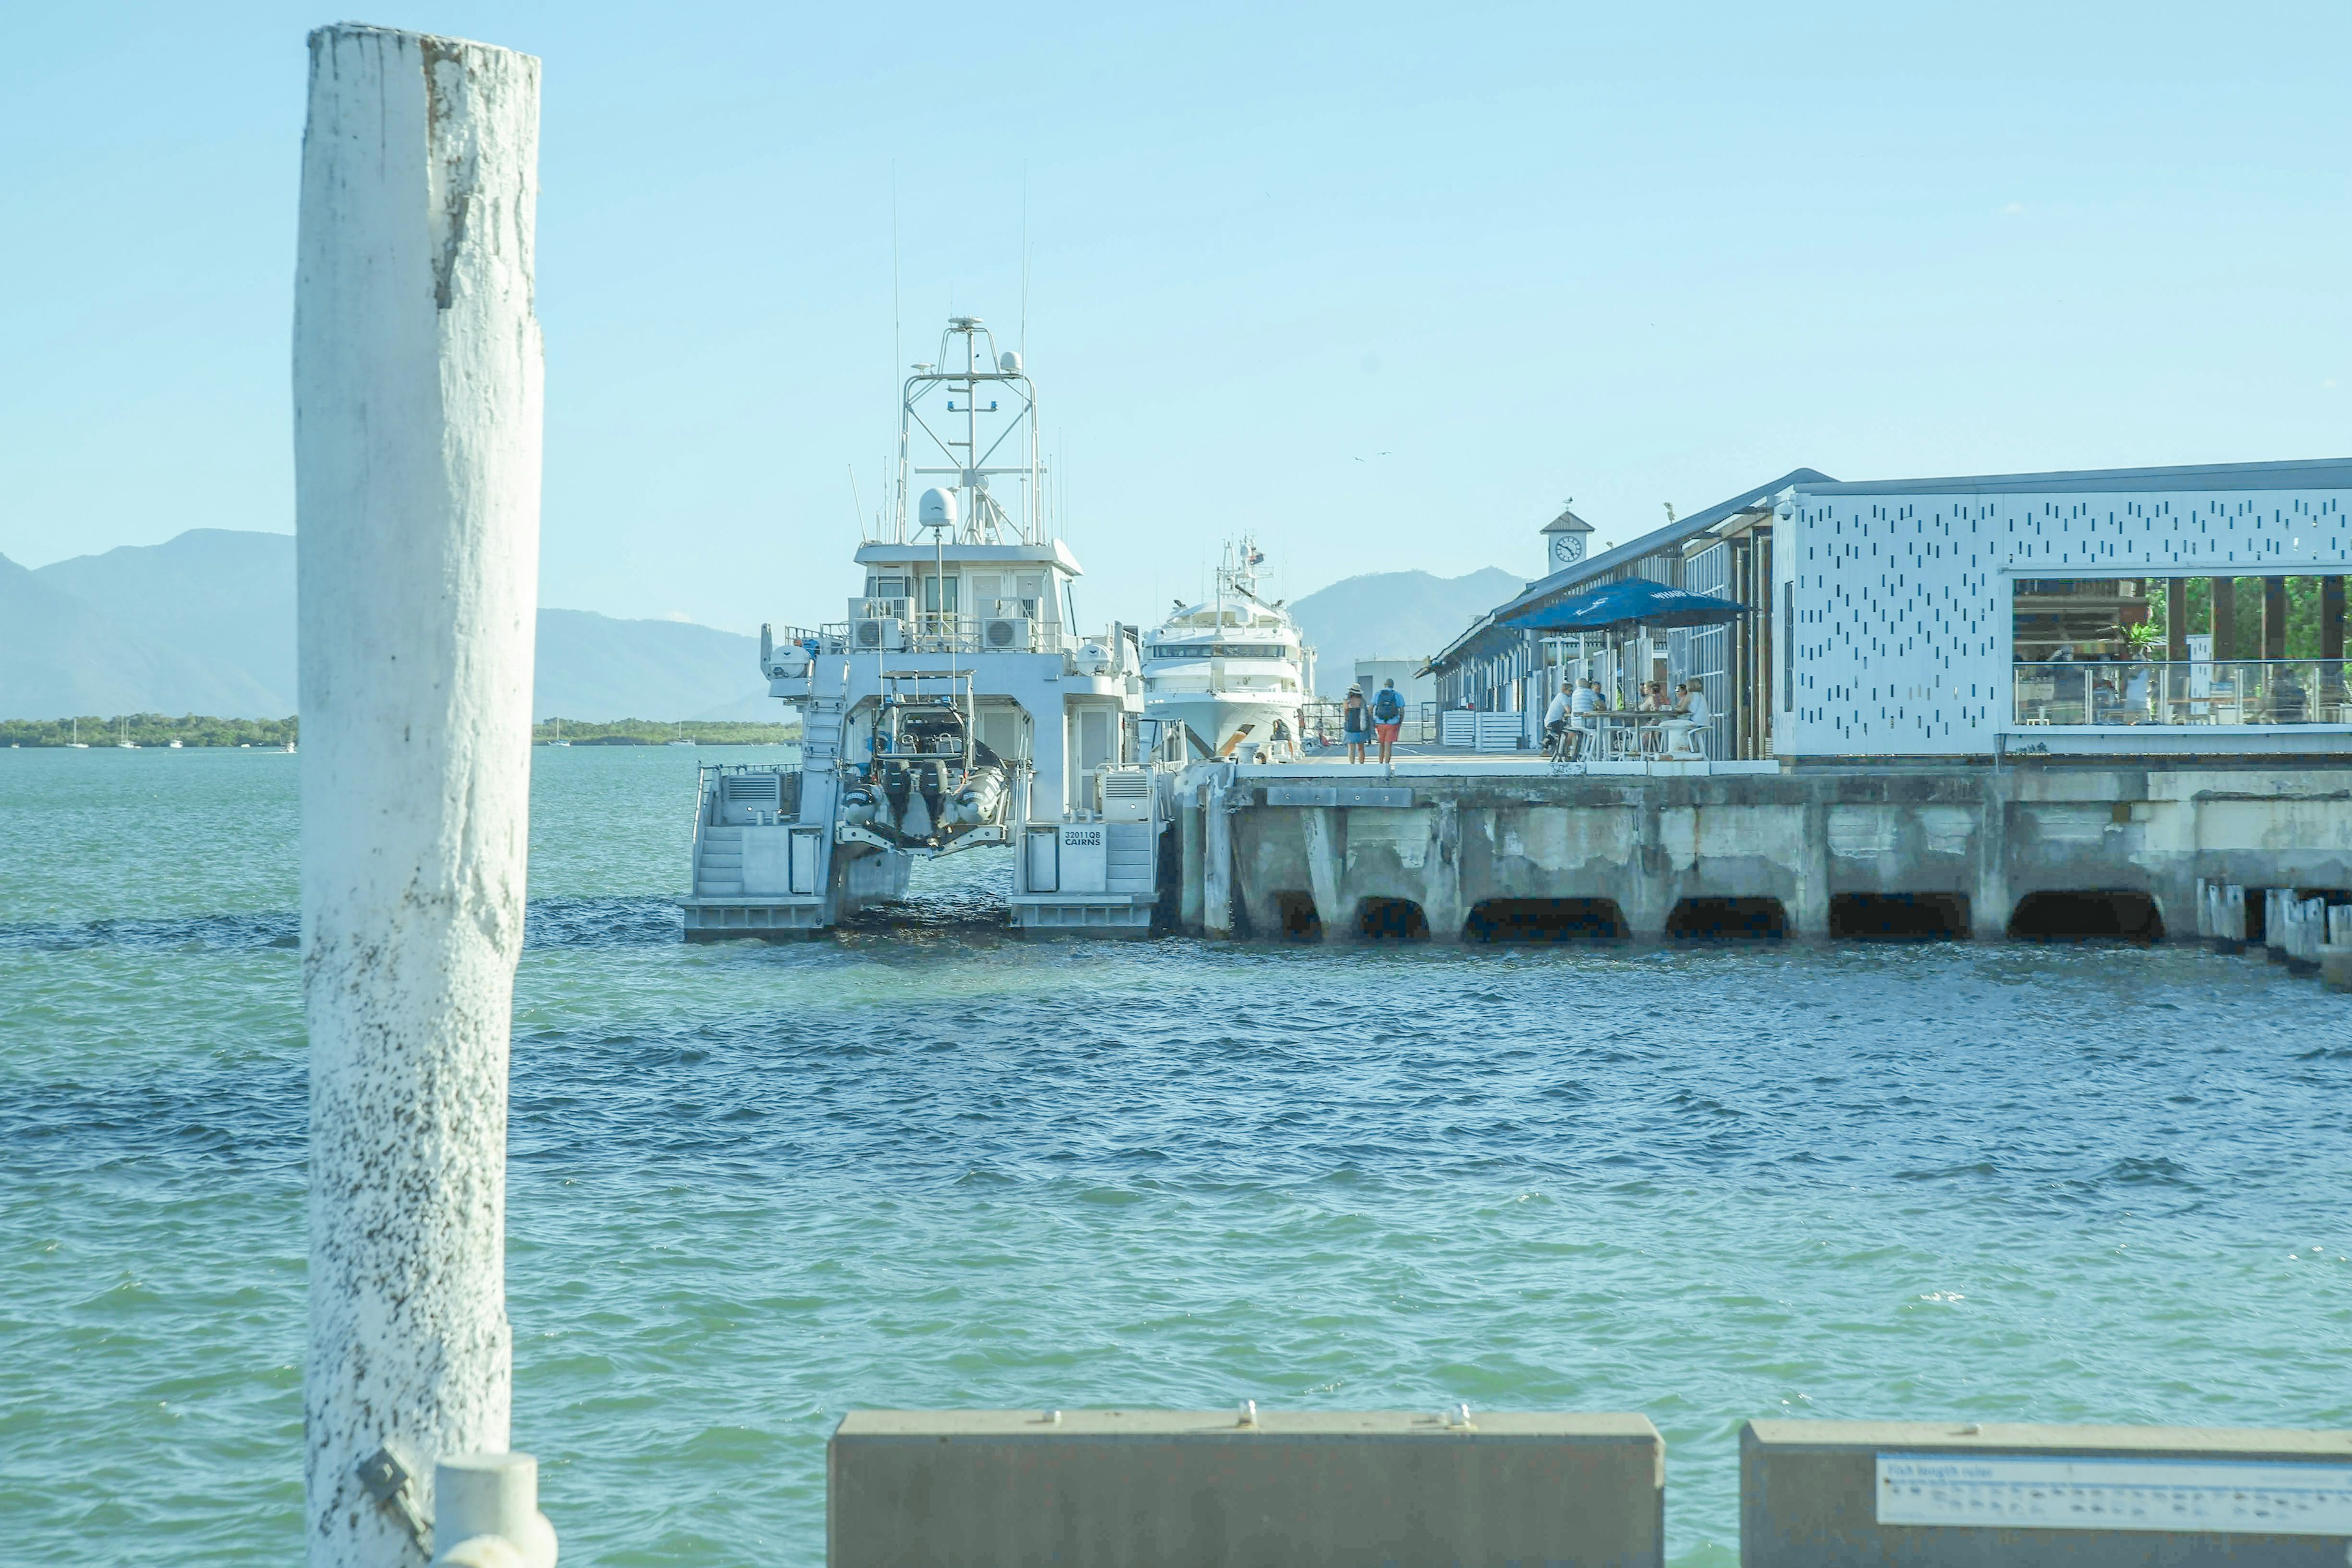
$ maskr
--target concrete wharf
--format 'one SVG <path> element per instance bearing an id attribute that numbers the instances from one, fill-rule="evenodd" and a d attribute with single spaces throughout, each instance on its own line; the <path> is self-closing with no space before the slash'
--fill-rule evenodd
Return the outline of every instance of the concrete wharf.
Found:
<path id="1" fill-rule="evenodd" d="M 1958 762 L 1926 759 L 1842 763 L 1621 762 L 1558 765 L 1510 757 L 1458 755 L 1401 760 L 1392 766 L 1198 764 L 1175 781 L 1174 917 L 1183 928 L 1213 935 L 1315 941 L 1536 941 L 1591 937 L 2189 937 L 2200 932 L 2205 884 L 2291 891 L 2295 900 L 2352 905 L 2352 759 L 2335 757 Z"/>

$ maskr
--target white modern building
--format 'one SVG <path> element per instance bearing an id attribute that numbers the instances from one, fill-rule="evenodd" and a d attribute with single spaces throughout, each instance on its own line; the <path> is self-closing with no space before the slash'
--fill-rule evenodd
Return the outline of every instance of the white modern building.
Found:
<path id="1" fill-rule="evenodd" d="M 2352 752 L 2344 645 L 2347 574 L 2352 573 L 2352 458 L 1849 482 L 1805 468 L 1587 560 L 1575 557 L 1472 625 L 1428 662 L 1441 704 L 1521 713 L 1526 735 L 1563 673 L 1559 643 L 1514 624 L 1517 618 L 1613 580 L 1635 576 L 1730 599 L 1751 610 L 1730 626 L 1664 631 L 1630 627 L 1584 645 L 1575 671 L 1594 674 L 1622 701 L 1639 680 L 1694 681 L 1714 714 L 1704 748 L 1711 760 L 2202 754 L 2280 756 Z"/>
<path id="2" fill-rule="evenodd" d="M 2213 753 L 2305 754 L 2352 751 L 2344 667 L 2345 574 L 2352 572 L 2352 460 L 2319 460 L 1842 483 L 1811 478 L 1776 493 L 1773 503 L 1773 752 L 1782 758 Z"/>

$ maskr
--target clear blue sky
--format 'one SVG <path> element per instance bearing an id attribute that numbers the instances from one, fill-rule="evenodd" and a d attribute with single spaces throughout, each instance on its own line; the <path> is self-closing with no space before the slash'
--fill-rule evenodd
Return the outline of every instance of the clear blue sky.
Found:
<path id="1" fill-rule="evenodd" d="M 523 47 L 545 60 L 539 297 L 549 346 L 543 602 L 731 626 L 836 618 L 852 586 L 852 464 L 870 508 L 895 432 L 890 227 L 896 170 L 907 359 L 927 358 L 950 306 L 1018 332 L 1024 177 L 1031 258 L 1028 350 L 1064 458 L 1086 617 L 1144 617 L 1194 584 L 1224 532 L 1255 526 L 1295 594 L 1366 569 L 1538 571 L 1537 531 L 1564 499 L 1616 541 L 1801 464 L 1843 478 L 2349 454 L 2352 7 L 2114 5 L 1537 6 L 533 6 L 433 2 L 364 10 L 360 18 Z M 0 292 L 0 552 L 28 565 L 204 526 L 291 530 L 287 356 L 307 28 L 331 15 L 279 5 L 14 5 L 0 28 L 0 125 L 12 159 Z"/>

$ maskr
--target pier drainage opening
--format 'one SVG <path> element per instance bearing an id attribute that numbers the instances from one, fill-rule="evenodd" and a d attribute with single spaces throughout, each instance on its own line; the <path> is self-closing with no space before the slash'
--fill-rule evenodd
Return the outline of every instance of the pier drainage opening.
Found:
<path id="1" fill-rule="evenodd" d="M 1358 926 L 1360 936 L 1372 941 L 1427 941 L 1430 933 L 1423 910 L 1417 902 L 1401 898 L 1367 898 L 1358 906 Z"/>
<path id="2" fill-rule="evenodd" d="M 1276 933 L 1277 940 L 1300 942 L 1318 942 L 1322 940 L 1323 926 L 1312 895 L 1307 892 L 1283 891 L 1275 893 Z"/>
<path id="3" fill-rule="evenodd" d="M 1833 939 L 1876 941 L 1940 941 L 1966 939 L 1970 933 L 1970 905 L 1967 895 L 1955 893 L 1880 894 L 1833 894 L 1829 904 L 1829 933 Z"/>
<path id="4" fill-rule="evenodd" d="M 2117 940 L 2144 942 L 2158 942 L 2165 936 L 2160 914 L 2153 898 L 2146 892 L 2125 890 L 2041 891 L 2021 899 L 2011 915 L 2007 933 L 2013 939 L 2043 941 Z"/>
<path id="5" fill-rule="evenodd" d="M 1671 912 L 1664 931 L 1667 939 L 1693 941 L 1782 939 L 1788 934 L 1786 912 L 1780 900 L 1767 897 L 1744 898 L 1692 898 L 1680 900 Z"/>
<path id="6" fill-rule="evenodd" d="M 1541 943 L 1570 941 L 1620 939 L 1627 934 L 1621 909 L 1613 900 L 1594 898 L 1530 899 L 1494 899 L 1478 903 L 1469 911 L 1465 934 L 1472 942 L 1493 943 Z"/>

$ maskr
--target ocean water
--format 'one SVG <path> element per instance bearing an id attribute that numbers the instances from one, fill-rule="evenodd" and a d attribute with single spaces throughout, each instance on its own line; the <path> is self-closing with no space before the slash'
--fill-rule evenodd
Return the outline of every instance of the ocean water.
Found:
<path id="1" fill-rule="evenodd" d="M 567 1562 L 615 1565 L 820 1563 L 824 1436 L 852 1406 L 1129 1405 L 1643 1410 L 1668 1437 L 1670 1558 L 1683 1565 L 1734 1563 L 1739 1422 L 1789 1415 L 2352 1426 L 2352 1002 L 2261 963 L 2174 947 L 1883 946 L 1396 950 L 1019 942 L 990 921 L 1005 864 L 982 853 L 931 869 L 908 910 L 803 946 L 682 945 L 667 896 L 682 885 L 695 754 L 679 749 L 575 749 L 535 753 L 531 926 L 517 988 L 509 1217 L 517 1446 L 537 1453 Z M 285 1563 L 300 1553 L 304 1090 L 294 851 L 299 759 L 269 752 L 19 751 L 0 758 L 0 1557 L 38 1563 Z"/>

